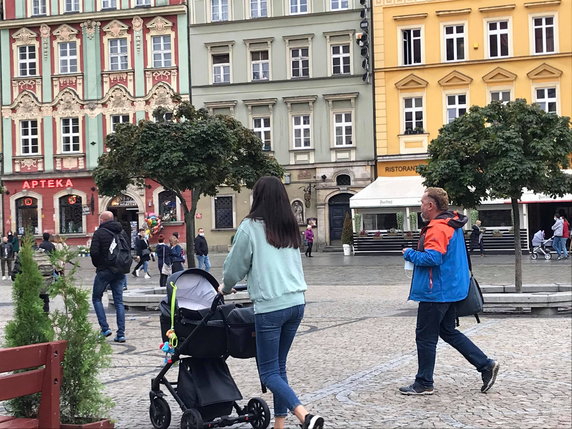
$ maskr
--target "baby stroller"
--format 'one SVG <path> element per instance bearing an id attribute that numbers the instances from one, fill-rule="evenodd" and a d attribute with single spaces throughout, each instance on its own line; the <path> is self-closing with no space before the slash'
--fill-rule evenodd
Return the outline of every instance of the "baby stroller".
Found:
<path id="1" fill-rule="evenodd" d="M 537 260 L 539 256 L 544 258 L 546 260 L 550 260 L 552 257 L 551 252 L 553 248 L 552 247 L 553 241 L 551 237 L 550 239 L 543 240 L 541 244 L 537 246 L 533 246 L 530 256 L 532 260 Z"/>
<path id="2" fill-rule="evenodd" d="M 270 410 L 262 398 L 251 398 L 243 408 L 236 403 L 242 396 L 231 375 L 225 360 L 230 356 L 245 359 L 256 357 L 256 345 L 253 308 L 232 304 L 224 304 L 223 296 L 217 293 L 218 283 L 212 275 L 200 269 L 192 268 L 172 274 L 167 283 L 167 297 L 160 305 L 161 314 L 160 318 L 163 341 L 171 340 L 173 353 L 156 378 L 152 378 L 150 396 L 150 418 L 154 429 L 167 429 L 171 420 L 171 411 L 161 389 L 161 384 L 169 391 L 183 411 L 180 427 L 186 429 L 198 429 L 230 426 L 237 423 L 248 422 L 255 429 L 266 429 L 270 422 Z M 179 372 L 177 382 L 167 381 L 166 374 L 178 360 Z M 173 326 L 176 337 L 171 335 Z M 234 408 L 236 415 L 231 417 Z"/>

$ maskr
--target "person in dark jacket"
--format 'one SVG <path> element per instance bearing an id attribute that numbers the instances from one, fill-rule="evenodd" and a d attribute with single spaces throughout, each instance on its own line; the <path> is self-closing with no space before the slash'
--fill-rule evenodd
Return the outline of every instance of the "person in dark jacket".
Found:
<path id="1" fill-rule="evenodd" d="M 93 265 L 96 267 L 96 275 L 94 281 L 92 296 L 92 300 L 101 330 L 101 335 L 107 337 L 112 334 L 107 321 L 102 301 L 103 294 L 108 287 L 112 292 L 116 311 L 117 325 L 117 335 L 113 340 L 117 342 L 125 342 L 125 310 L 123 302 L 123 286 L 125 274 L 112 271 L 108 257 L 110 245 L 113 241 L 115 234 L 123 234 L 128 242 L 128 238 L 120 223 L 113 220 L 113 213 L 109 211 L 103 211 L 100 216 L 100 225 L 93 235 L 90 249 L 90 253 Z"/>
<path id="2" fill-rule="evenodd" d="M 149 246 L 149 242 L 144 229 L 140 229 L 139 234 L 136 239 L 135 245 L 136 255 L 138 256 L 139 260 L 132 272 L 132 276 L 139 277 L 139 272 L 141 268 L 145 274 L 144 279 L 150 279 L 151 277 L 148 271 L 149 262 L 151 258 L 151 252 Z"/>
<path id="3" fill-rule="evenodd" d="M 472 227 L 472 230 L 470 238 L 470 252 L 479 247 L 481 256 L 484 256 L 483 229 L 482 231 L 481 226 L 481 221 L 477 219 L 475 223 Z"/>
<path id="4" fill-rule="evenodd" d="M 399 388 L 400 393 L 407 395 L 430 395 L 434 393 L 433 382 L 437 343 L 440 337 L 463 355 L 481 374 L 483 384 L 480 391 L 486 393 L 495 383 L 500 363 L 489 358 L 468 338 L 455 328 L 455 302 L 465 299 L 468 293 L 470 280 L 466 247 L 462 227 L 467 223 L 467 217 L 448 210 L 448 194 L 443 188 L 427 188 L 421 199 L 421 212 L 423 220 L 430 222 L 422 229 L 417 249 L 407 248 L 403 250 L 404 259 L 415 264 L 409 299 L 419 302 L 416 327 L 416 338 L 418 361 L 418 371 L 413 384 Z"/>
<path id="5" fill-rule="evenodd" d="M 199 269 L 203 269 L 209 273 L 211 265 L 208 255 L 208 244 L 206 240 L 204 231 L 203 227 L 198 229 L 198 234 L 195 238 L 194 243 L 194 248 L 197 259 Z"/>
<path id="6" fill-rule="evenodd" d="M 160 274 L 160 287 L 165 287 L 167 282 L 168 275 L 163 274 L 163 265 L 171 266 L 172 264 L 170 257 L 170 253 L 171 251 L 170 246 L 164 243 L 164 236 L 159 234 L 158 239 L 158 243 L 156 247 L 155 252 L 157 256 L 158 265 L 158 269 Z"/>
<path id="7" fill-rule="evenodd" d="M 2 280 L 6 280 L 6 276 L 11 274 L 14 257 L 14 253 L 12 245 L 7 236 L 2 238 L 2 243 L 0 246 L 0 254 L 2 273 Z"/>
<path id="8" fill-rule="evenodd" d="M 11 243 L 15 255 L 16 257 L 20 249 L 20 242 L 17 233 L 12 234 L 12 232 L 9 232 L 7 236 L 9 243 Z"/>
<path id="9" fill-rule="evenodd" d="M 38 247 L 41 249 L 43 249 L 46 253 L 50 254 L 51 253 L 55 250 L 55 246 L 50 240 L 51 235 L 47 232 L 43 232 L 43 240 Z"/>
<path id="10" fill-rule="evenodd" d="M 172 265 L 172 271 L 173 273 L 184 270 L 184 266 L 185 258 L 182 247 L 179 245 L 179 241 L 174 235 L 169 238 L 170 246 L 170 257 Z"/>

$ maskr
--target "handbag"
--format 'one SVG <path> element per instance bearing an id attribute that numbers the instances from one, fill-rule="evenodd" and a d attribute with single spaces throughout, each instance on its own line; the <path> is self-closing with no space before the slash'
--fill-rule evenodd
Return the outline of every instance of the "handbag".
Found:
<path id="1" fill-rule="evenodd" d="M 164 262 L 161 269 L 161 274 L 169 276 L 172 274 L 172 265 L 170 265 L 165 262 Z M 166 251 L 164 246 L 163 249 L 163 261 L 165 261 Z"/>
<path id="2" fill-rule="evenodd" d="M 483 312 L 484 302 L 483 296 L 478 282 L 472 272 L 472 265 L 469 253 L 465 245 L 470 273 L 470 279 L 467 297 L 462 300 L 455 303 L 455 308 L 457 320 L 457 326 L 458 324 L 458 318 L 460 317 L 474 315 L 479 324 L 480 320 L 477 314 Z"/>

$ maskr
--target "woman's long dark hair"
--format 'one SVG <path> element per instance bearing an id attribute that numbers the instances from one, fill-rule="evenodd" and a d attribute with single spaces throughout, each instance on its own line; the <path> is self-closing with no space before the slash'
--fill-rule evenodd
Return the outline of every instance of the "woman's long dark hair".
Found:
<path id="1" fill-rule="evenodd" d="M 299 248 L 301 241 L 298 226 L 290 205 L 287 193 L 283 184 L 277 177 L 271 176 L 263 176 L 255 184 L 253 188 L 253 203 L 250 212 L 246 217 L 255 220 L 263 220 L 265 225 L 266 236 L 268 243 L 277 248 Z"/>

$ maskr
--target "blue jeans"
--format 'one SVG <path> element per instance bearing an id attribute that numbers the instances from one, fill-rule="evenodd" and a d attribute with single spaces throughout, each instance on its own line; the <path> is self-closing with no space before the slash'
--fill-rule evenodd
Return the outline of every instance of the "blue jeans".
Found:
<path id="1" fill-rule="evenodd" d="M 258 367 L 261 381 L 273 392 L 275 416 L 282 417 L 287 416 L 288 409 L 292 411 L 301 404 L 295 393 L 288 384 L 286 369 L 287 356 L 304 314 L 305 305 L 296 306 L 272 312 L 255 315 L 255 324 Z"/>
<path id="2" fill-rule="evenodd" d="M 210 271 L 210 267 L 211 267 L 210 261 L 208 255 L 196 255 L 196 256 L 198 263 L 198 267 L 199 269 L 203 269 L 208 272 Z"/>
<path id="3" fill-rule="evenodd" d="M 94 281 L 92 296 L 92 301 L 102 333 L 109 329 L 104 308 L 102 302 L 102 296 L 108 286 L 111 289 L 116 310 L 117 326 L 117 337 L 121 337 L 125 335 L 125 311 L 123 301 L 123 290 L 125 274 L 121 273 L 114 273 L 108 269 L 97 272 Z"/>
<path id="4" fill-rule="evenodd" d="M 552 246 L 556 251 L 558 255 L 558 256 L 562 256 L 567 257 L 566 241 L 563 237 L 559 236 L 554 236 L 553 238 L 553 242 Z"/>
<path id="5" fill-rule="evenodd" d="M 448 302 L 419 302 L 416 331 L 416 337 L 418 360 L 418 371 L 415 381 L 424 387 L 433 387 L 433 377 L 436 355 L 436 348 L 439 336 L 458 351 L 480 372 L 489 368 L 493 361 L 486 356 L 469 338 L 455 328 L 455 320 L 456 316 L 454 303 Z"/>

